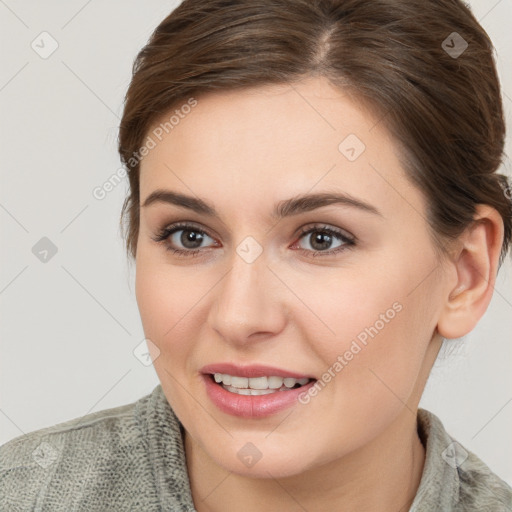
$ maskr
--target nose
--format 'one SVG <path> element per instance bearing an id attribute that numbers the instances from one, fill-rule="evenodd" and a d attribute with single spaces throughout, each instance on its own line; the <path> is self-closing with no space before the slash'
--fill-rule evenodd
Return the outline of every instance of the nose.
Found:
<path id="1" fill-rule="evenodd" d="M 267 261 L 263 253 L 252 263 L 245 262 L 238 254 L 234 254 L 232 266 L 215 288 L 212 304 L 208 316 L 209 325 L 225 341 L 239 348 L 257 341 L 269 340 L 283 330 L 286 323 L 287 316 L 284 303 L 284 287 L 267 266 Z"/>

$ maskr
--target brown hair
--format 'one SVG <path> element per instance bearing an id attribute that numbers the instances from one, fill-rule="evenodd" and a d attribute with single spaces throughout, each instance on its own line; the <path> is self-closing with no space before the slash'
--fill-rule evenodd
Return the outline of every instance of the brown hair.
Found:
<path id="1" fill-rule="evenodd" d="M 458 0 L 184 0 L 157 28 L 135 59 L 120 126 L 118 148 L 121 160 L 128 169 L 130 192 L 122 206 L 121 221 L 128 215 L 127 252 L 135 259 L 139 226 L 139 193 L 140 155 L 144 153 L 144 141 L 154 123 L 173 108 L 207 92 L 276 84 L 289 84 L 311 76 L 324 76 L 334 85 L 349 92 L 379 115 L 379 119 L 396 140 L 407 175 L 427 198 L 427 221 L 437 249 L 445 253 L 445 243 L 455 239 L 472 223 L 477 203 L 491 205 L 501 214 L 504 224 L 504 241 L 500 258 L 500 266 L 510 245 L 512 233 L 512 204 L 507 177 L 496 173 L 502 162 L 505 134 L 502 102 L 492 43 L 467 6 Z"/>

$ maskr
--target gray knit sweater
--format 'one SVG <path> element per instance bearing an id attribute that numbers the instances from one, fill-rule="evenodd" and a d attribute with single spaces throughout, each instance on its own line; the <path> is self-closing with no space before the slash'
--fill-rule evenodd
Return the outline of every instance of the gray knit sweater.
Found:
<path id="1" fill-rule="evenodd" d="M 183 428 L 167 401 L 159 384 L 152 393 L 131 404 L 104 410 L 18 437 L 0 447 L 0 512 L 40 511 L 65 512 L 78 511 L 164 511 L 195 512 L 188 479 L 183 442 Z M 426 448 L 426 459 L 422 479 L 410 512 L 512 512 L 512 489 L 489 469 L 477 456 L 465 449 L 448 435 L 438 417 L 420 407 L 418 414 L 418 432 Z"/>

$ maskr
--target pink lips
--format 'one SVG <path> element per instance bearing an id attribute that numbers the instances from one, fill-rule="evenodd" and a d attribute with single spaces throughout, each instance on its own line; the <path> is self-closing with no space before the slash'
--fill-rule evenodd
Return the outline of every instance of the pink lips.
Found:
<path id="1" fill-rule="evenodd" d="M 307 375 L 291 372 L 268 366 L 254 365 L 244 367 L 228 363 L 206 365 L 201 369 L 202 377 L 206 387 L 206 392 L 211 401 L 223 412 L 232 415 L 245 418 L 260 418 L 275 414 L 297 403 L 299 395 L 305 392 L 316 383 L 316 379 Z M 220 373 L 243 377 L 275 376 L 297 378 L 310 378 L 312 381 L 300 387 L 263 395 L 241 395 L 228 391 L 213 380 L 213 373 Z"/>
<path id="2" fill-rule="evenodd" d="M 219 363 L 204 366 L 200 371 L 201 373 L 208 374 L 220 373 L 243 377 L 255 377 L 270 376 L 287 377 L 299 379 L 302 378 L 315 378 L 313 376 L 292 372 L 274 367 L 263 365 L 255 365 L 243 366 L 230 363 Z"/>

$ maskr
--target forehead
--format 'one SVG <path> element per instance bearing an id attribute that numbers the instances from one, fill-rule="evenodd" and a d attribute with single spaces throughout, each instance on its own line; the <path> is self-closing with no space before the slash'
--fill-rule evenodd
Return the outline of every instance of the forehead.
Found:
<path id="1" fill-rule="evenodd" d="M 335 190 L 377 201 L 384 209 L 395 201 L 390 189 L 411 188 L 405 181 L 395 145 L 377 117 L 361 107 L 350 95 L 331 86 L 326 80 L 316 78 L 291 85 L 266 86 L 235 91 L 224 91 L 198 96 L 196 106 L 175 117 L 173 125 L 166 123 L 179 106 L 158 120 L 147 133 L 156 144 L 141 161 L 141 203 L 155 188 L 169 188 L 206 198 L 211 202 L 231 203 L 234 208 L 258 196 L 262 203 L 312 191 Z"/>

